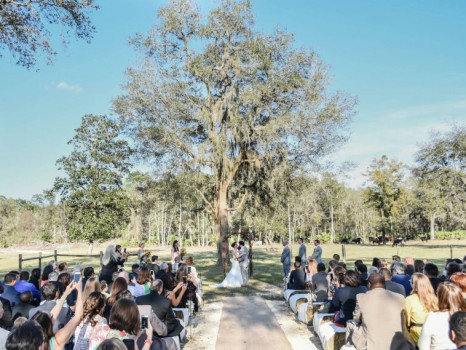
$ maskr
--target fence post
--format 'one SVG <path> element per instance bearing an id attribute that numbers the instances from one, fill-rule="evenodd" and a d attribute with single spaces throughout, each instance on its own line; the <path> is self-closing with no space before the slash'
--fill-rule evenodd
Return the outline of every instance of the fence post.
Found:
<path id="1" fill-rule="evenodd" d="M 58 262 L 57 258 L 58 254 L 57 255 L 57 250 L 54 250 L 54 259 L 58 266 Z"/>
<path id="2" fill-rule="evenodd" d="M 100 259 L 99 264 L 102 265 L 103 252 L 101 250 L 100 252 Z"/>
<path id="3" fill-rule="evenodd" d="M 39 264 L 39 268 L 42 272 L 42 252 L 39 252 L 39 259 L 38 257 Z"/>
<path id="4" fill-rule="evenodd" d="M 450 258 L 453 259 L 453 249 L 451 244 L 450 247 Z"/>
<path id="5" fill-rule="evenodd" d="M 19 254 L 19 271 L 22 272 L 22 254 Z"/>

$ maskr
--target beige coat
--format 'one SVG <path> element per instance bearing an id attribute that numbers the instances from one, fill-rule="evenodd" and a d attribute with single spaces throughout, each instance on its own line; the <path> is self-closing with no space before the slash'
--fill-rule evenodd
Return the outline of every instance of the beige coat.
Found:
<path id="1" fill-rule="evenodd" d="M 354 314 L 354 321 L 361 323 L 361 331 L 364 333 L 367 340 L 367 350 L 403 350 L 412 349 L 405 336 L 407 332 L 404 319 L 404 298 L 399 294 L 381 288 L 377 288 L 364 293 L 356 295 L 357 301 L 357 305 Z"/>

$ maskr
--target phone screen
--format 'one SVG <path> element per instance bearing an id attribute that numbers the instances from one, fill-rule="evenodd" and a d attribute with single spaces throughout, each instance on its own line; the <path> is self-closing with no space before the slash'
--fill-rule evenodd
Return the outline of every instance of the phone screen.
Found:
<path id="1" fill-rule="evenodd" d="M 187 270 L 188 274 L 192 273 L 191 272 L 191 267 L 189 266 L 188 265 Z"/>
<path id="2" fill-rule="evenodd" d="M 75 272 L 74 275 L 74 282 L 77 283 L 78 283 L 81 277 L 81 273 L 79 272 Z"/>
<path id="3" fill-rule="evenodd" d="M 187 277 L 185 276 L 183 276 L 183 283 L 186 284 L 187 284 Z"/>
<path id="4" fill-rule="evenodd" d="M 126 252 L 126 248 L 125 247 L 123 251 L 124 251 L 125 254 Z"/>
<path id="5" fill-rule="evenodd" d="M 141 329 L 147 329 L 148 327 L 148 316 L 146 315 L 142 315 L 141 318 Z"/>

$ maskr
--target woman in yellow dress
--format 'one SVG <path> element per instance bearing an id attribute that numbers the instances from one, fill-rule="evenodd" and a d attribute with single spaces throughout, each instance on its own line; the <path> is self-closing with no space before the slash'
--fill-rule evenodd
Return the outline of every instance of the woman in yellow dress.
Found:
<path id="1" fill-rule="evenodd" d="M 411 281 L 413 288 L 411 294 L 405 300 L 405 307 L 407 314 L 407 326 L 412 337 L 416 344 L 418 343 L 419 337 L 424 323 L 427 317 L 429 312 L 433 312 L 438 311 L 438 301 L 428 277 L 420 273 L 414 273 L 412 276 Z"/>

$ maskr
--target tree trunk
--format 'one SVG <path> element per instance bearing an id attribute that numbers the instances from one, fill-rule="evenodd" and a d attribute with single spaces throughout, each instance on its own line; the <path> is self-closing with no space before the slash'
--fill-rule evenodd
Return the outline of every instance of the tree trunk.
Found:
<path id="1" fill-rule="evenodd" d="M 288 224 L 288 240 L 291 246 L 292 240 L 292 233 L 291 220 L 290 207 L 289 202 L 289 198 L 287 201 L 287 206 Z"/>
<path id="2" fill-rule="evenodd" d="M 333 245 L 335 238 L 334 220 L 334 209 L 333 204 L 331 204 L 330 209 L 331 227 L 331 235 L 330 240 Z"/>
<path id="3" fill-rule="evenodd" d="M 182 235 L 182 206 L 180 201 L 179 210 L 179 232 L 178 230 L 179 242 L 181 248 L 183 246 Z"/>
<path id="4" fill-rule="evenodd" d="M 436 220 L 435 214 L 432 214 L 430 220 L 430 239 L 433 240 L 435 239 L 435 218 Z"/>
<path id="5" fill-rule="evenodd" d="M 217 265 L 226 267 L 225 266 L 230 264 L 229 254 L 228 249 L 228 242 L 226 238 L 229 232 L 228 217 L 227 189 L 227 187 L 224 183 L 220 183 L 216 194 L 215 201 L 215 229 L 217 237 L 217 248 L 218 256 Z"/>

